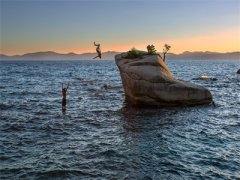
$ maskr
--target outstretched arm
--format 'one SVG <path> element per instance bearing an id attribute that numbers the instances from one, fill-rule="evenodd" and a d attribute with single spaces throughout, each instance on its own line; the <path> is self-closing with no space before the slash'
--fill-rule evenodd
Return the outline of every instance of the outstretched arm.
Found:
<path id="1" fill-rule="evenodd" d="M 66 89 L 68 90 L 69 86 L 69 82 Z"/>
<path id="2" fill-rule="evenodd" d="M 100 44 L 96 44 L 94 41 L 94 45 L 96 46 L 100 46 Z"/>

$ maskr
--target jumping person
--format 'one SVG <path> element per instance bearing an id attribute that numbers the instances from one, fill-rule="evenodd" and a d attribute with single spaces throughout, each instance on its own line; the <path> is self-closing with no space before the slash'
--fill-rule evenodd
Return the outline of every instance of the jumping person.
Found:
<path id="1" fill-rule="evenodd" d="M 67 86 L 68 87 L 64 87 L 63 82 L 62 84 L 62 107 L 65 108 L 66 107 L 67 99 L 67 91 L 69 86 L 69 82 Z"/>
<path id="2" fill-rule="evenodd" d="M 102 55 L 100 47 L 100 44 L 96 44 L 94 41 L 94 46 L 96 46 L 96 51 L 98 55 L 97 56 L 92 59 L 94 59 L 99 57 L 101 60 L 101 55 Z"/>

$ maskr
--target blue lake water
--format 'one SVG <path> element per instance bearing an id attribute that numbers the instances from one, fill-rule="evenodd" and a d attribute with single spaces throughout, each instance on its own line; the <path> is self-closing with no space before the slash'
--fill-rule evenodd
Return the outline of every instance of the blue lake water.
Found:
<path id="1" fill-rule="evenodd" d="M 41 62 L 27 61 L 23 62 L 9 61 L 0 61 L 0 179 L 36 179 L 56 178 L 63 179 L 76 179 L 80 178 L 99 179 L 202 179 L 210 178 L 215 179 L 235 179 L 240 178 L 240 78 L 236 73 L 240 66 L 240 61 L 190 61 L 181 60 L 167 62 L 175 77 L 202 85 L 212 92 L 216 106 L 205 106 L 174 108 L 148 109 L 138 109 L 126 107 L 124 101 L 124 94 L 119 73 L 114 61 L 51 61 Z M 63 114 L 61 106 L 61 82 L 70 83 L 67 110 Z M 217 81 L 191 80 L 202 75 L 207 75 L 218 79 Z"/>

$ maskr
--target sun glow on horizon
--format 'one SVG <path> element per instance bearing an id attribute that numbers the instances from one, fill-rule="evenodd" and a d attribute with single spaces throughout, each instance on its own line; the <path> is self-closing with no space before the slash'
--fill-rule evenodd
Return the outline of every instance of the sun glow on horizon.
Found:
<path id="1" fill-rule="evenodd" d="M 175 53 L 179 54 L 185 51 L 201 51 L 224 52 L 233 52 L 240 51 L 240 28 L 238 27 L 234 29 L 228 29 L 224 31 L 218 32 L 211 32 L 208 34 L 203 34 L 190 37 L 168 38 L 164 39 L 158 38 L 148 40 L 138 40 L 138 42 L 127 43 L 121 42 L 122 43 L 110 42 L 104 42 L 104 40 L 100 41 L 102 48 L 102 52 L 112 51 L 121 52 L 127 51 L 134 47 L 141 50 L 146 50 L 146 46 L 149 44 L 154 44 L 157 49 L 160 53 L 162 48 L 165 43 L 171 45 L 171 53 Z M 72 52 L 78 54 L 95 52 L 94 47 L 91 42 L 83 44 L 82 45 L 80 41 L 78 45 L 75 40 L 69 47 L 60 46 L 59 48 L 56 43 L 55 46 L 57 47 L 48 46 L 43 43 L 42 44 L 38 43 L 34 44 L 30 47 L 26 46 L 22 46 L 20 47 L 3 44 L 1 44 L 1 49 L 0 53 L 7 55 L 21 55 L 27 53 L 49 51 L 53 51 L 59 53 L 63 53 L 63 54 Z M 159 41 L 155 40 L 158 39 Z"/>
<path id="2" fill-rule="evenodd" d="M 150 44 L 154 44 L 156 48 L 160 53 L 165 43 L 171 45 L 170 53 L 181 53 L 185 51 L 200 51 L 231 52 L 240 51 L 240 1 L 231 0 L 218 2 L 214 1 L 199 2 L 182 0 L 176 1 L 145 1 L 138 2 L 132 1 L 100 1 L 61 1 L 57 2 L 51 1 L 0 1 L 1 5 L 0 20 L 0 53 L 7 55 L 19 55 L 36 52 L 51 51 L 64 54 L 72 52 L 78 54 L 91 52 L 95 52 L 94 41 L 100 43 L 102 52 L 113 51 L 121 52 L 129 50 L 134 47 L 141 50 L 146 50 L 146 46 Z"/>

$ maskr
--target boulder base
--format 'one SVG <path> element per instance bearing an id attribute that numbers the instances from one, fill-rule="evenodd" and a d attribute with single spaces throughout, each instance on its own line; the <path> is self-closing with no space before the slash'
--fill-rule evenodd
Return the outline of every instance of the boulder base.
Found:
<path id="1" fill-rule="evenodd" d="M 160 56 L 156 55 L 146 55 L 140 58 L 132 59 L 128 59 L 124 58 L 127 53 L 123 53 L 115 56 L 115 61 L 119 69 L 122 81 L 123 86 L 125 93 L 126 101 L 133 105 L 138 106 L 172 106 L 193 105 L 208 104 L 212 102 L 212 96 L 209 90 L 201 86 L 186 82 L 175 79 L 167 66 Z"/>

